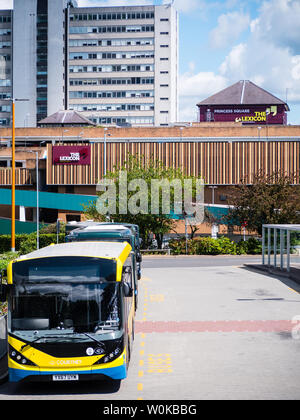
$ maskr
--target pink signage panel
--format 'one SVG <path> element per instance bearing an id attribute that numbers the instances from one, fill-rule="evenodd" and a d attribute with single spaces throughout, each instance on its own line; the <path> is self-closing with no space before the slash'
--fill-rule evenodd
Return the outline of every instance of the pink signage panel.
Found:
<path id="1" fill-rule="evenodd" d="M 61 165 L 90 165 L 91 161 L 91 150 L 90 146 L 53 146 L 52 151 L 52 163 L 56 165 L 60 164 Z"/>

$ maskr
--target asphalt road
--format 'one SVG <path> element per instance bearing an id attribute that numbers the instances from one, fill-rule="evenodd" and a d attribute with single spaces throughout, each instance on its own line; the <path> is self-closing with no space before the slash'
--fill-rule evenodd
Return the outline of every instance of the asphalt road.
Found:
<path id="1" fill-rule="evenodd" d="M 300 399 L 300 304 L 299 287 L 293 283 L 244 268 L 240 257 L 177 258 L 145 257 L 143 263 L 143 278 L 139 284 L 139 305 L 135 325 L 136 334 L 128 378 L 120 383 L 105 382 L 54 384 L 0 384 L 0 400 L 6 400 L 75 400 L 100 400 L 112 402 L 119 400 L 167 400 L 240 399 Z"/>
<path id="2" fill-rule="evenodd" d="M 261 264 L 261 256 L 259 255 L 247 256 L 243 255 L 237 256 L 226 255 L 208 256 L 203 255 L 187 256 L 175 256 L 157 255 L 153 256 L 149 255 L 145 255 L 143 258 L 143 268 L 151 268 L 184 267 L 205 267 L 228 266 L 233 266 L 251 263 L 256 264 Z"/>

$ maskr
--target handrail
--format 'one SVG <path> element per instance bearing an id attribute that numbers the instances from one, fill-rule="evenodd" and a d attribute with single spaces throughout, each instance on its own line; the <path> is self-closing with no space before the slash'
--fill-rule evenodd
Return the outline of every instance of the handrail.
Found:
<path id="1" fill-rule="evenodd" d="M 166 255 L 170 255 L 170 251 L 172 251 L 168 248 L 164 249 L 148 249 L 140 250 L 140 252 L 164 252 L 168 254 Z"/>
<path id="2" fill-rule="evenodd" d="M 16 185 L 32 185 L 32 175 L 30 169 L 26 168 L 15 168 L 16 181 Z M 0 185 L 11 185 L 11 182 L 12 168 L 8 167 L 9 168 L 0 168 Z"/>

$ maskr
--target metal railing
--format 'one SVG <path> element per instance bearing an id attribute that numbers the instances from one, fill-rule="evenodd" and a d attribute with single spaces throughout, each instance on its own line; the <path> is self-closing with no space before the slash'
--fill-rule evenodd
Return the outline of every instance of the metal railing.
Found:
<path id="1" fill-rule="evenodd" d="M 286 269 L 287 272 L 290 272 L 290 261 L 291 249 L 290 232 L 300 232 L 300 224 L 287 224 L 283 225 L 279 224 L 264 224 L 262 227 L 262 265 L 266 265 L 270 267 L 279 268 L 282 270 Z M 278 230 L 279 232 L 279 254 L 277 244 L 278 242 Z M 273 251 L 273 261 L 272 263 L 271 255 Z M 284 262 L 285 258 L 284 257 L 286 254 L 286 265 Z M 279 256 L 279 260 L 278 262 L 277 256 Z M 267 264 L 266 263 L 266 256 L 267 258 Z"/>
<path id="2" fill-rule="evenodd" d="M 143 253 L 148 253 L 146 252 L 150 253 L 154 252 L 161 253 L 167 253 L 165 254 L 170 255 L 171 251 L 171 249 L 167 248 L 165 249 L 149 249 L 139 250 Z"/>
<path id="3" fill-rule="evenodd" d="M 32 185 L 33 183 L 32 174 L 30 169 L 24 168 L 16 168 L 15 171 L 15 181 L 16 185 Z M 12 169 L 10 168 L 0 168 L 0 185 L 6 185 L 10 186 L 12 181 Z"/>

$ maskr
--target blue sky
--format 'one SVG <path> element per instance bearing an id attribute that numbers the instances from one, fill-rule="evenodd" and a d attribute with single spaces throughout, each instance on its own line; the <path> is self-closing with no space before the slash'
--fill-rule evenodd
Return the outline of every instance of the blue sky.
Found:
<path id="1" fill-rule="evenodd" d="M 174 5 L 179 13 L 179 79 L 180 121 L 195 121 L 197 113 L 196 103 L 241 79 L 248 79 L 282 99 L 287 100 L 291 110 L 288 114 L 288 124 L 300 124 L 300 0 L 174 0 Z M 77 0 L 80 7 L 89 6 L 130 5 L 156 4 L 169 3 L 169 0 Z M 0 8 L 12 8 L 12 0 L 0 0 Z"/>

